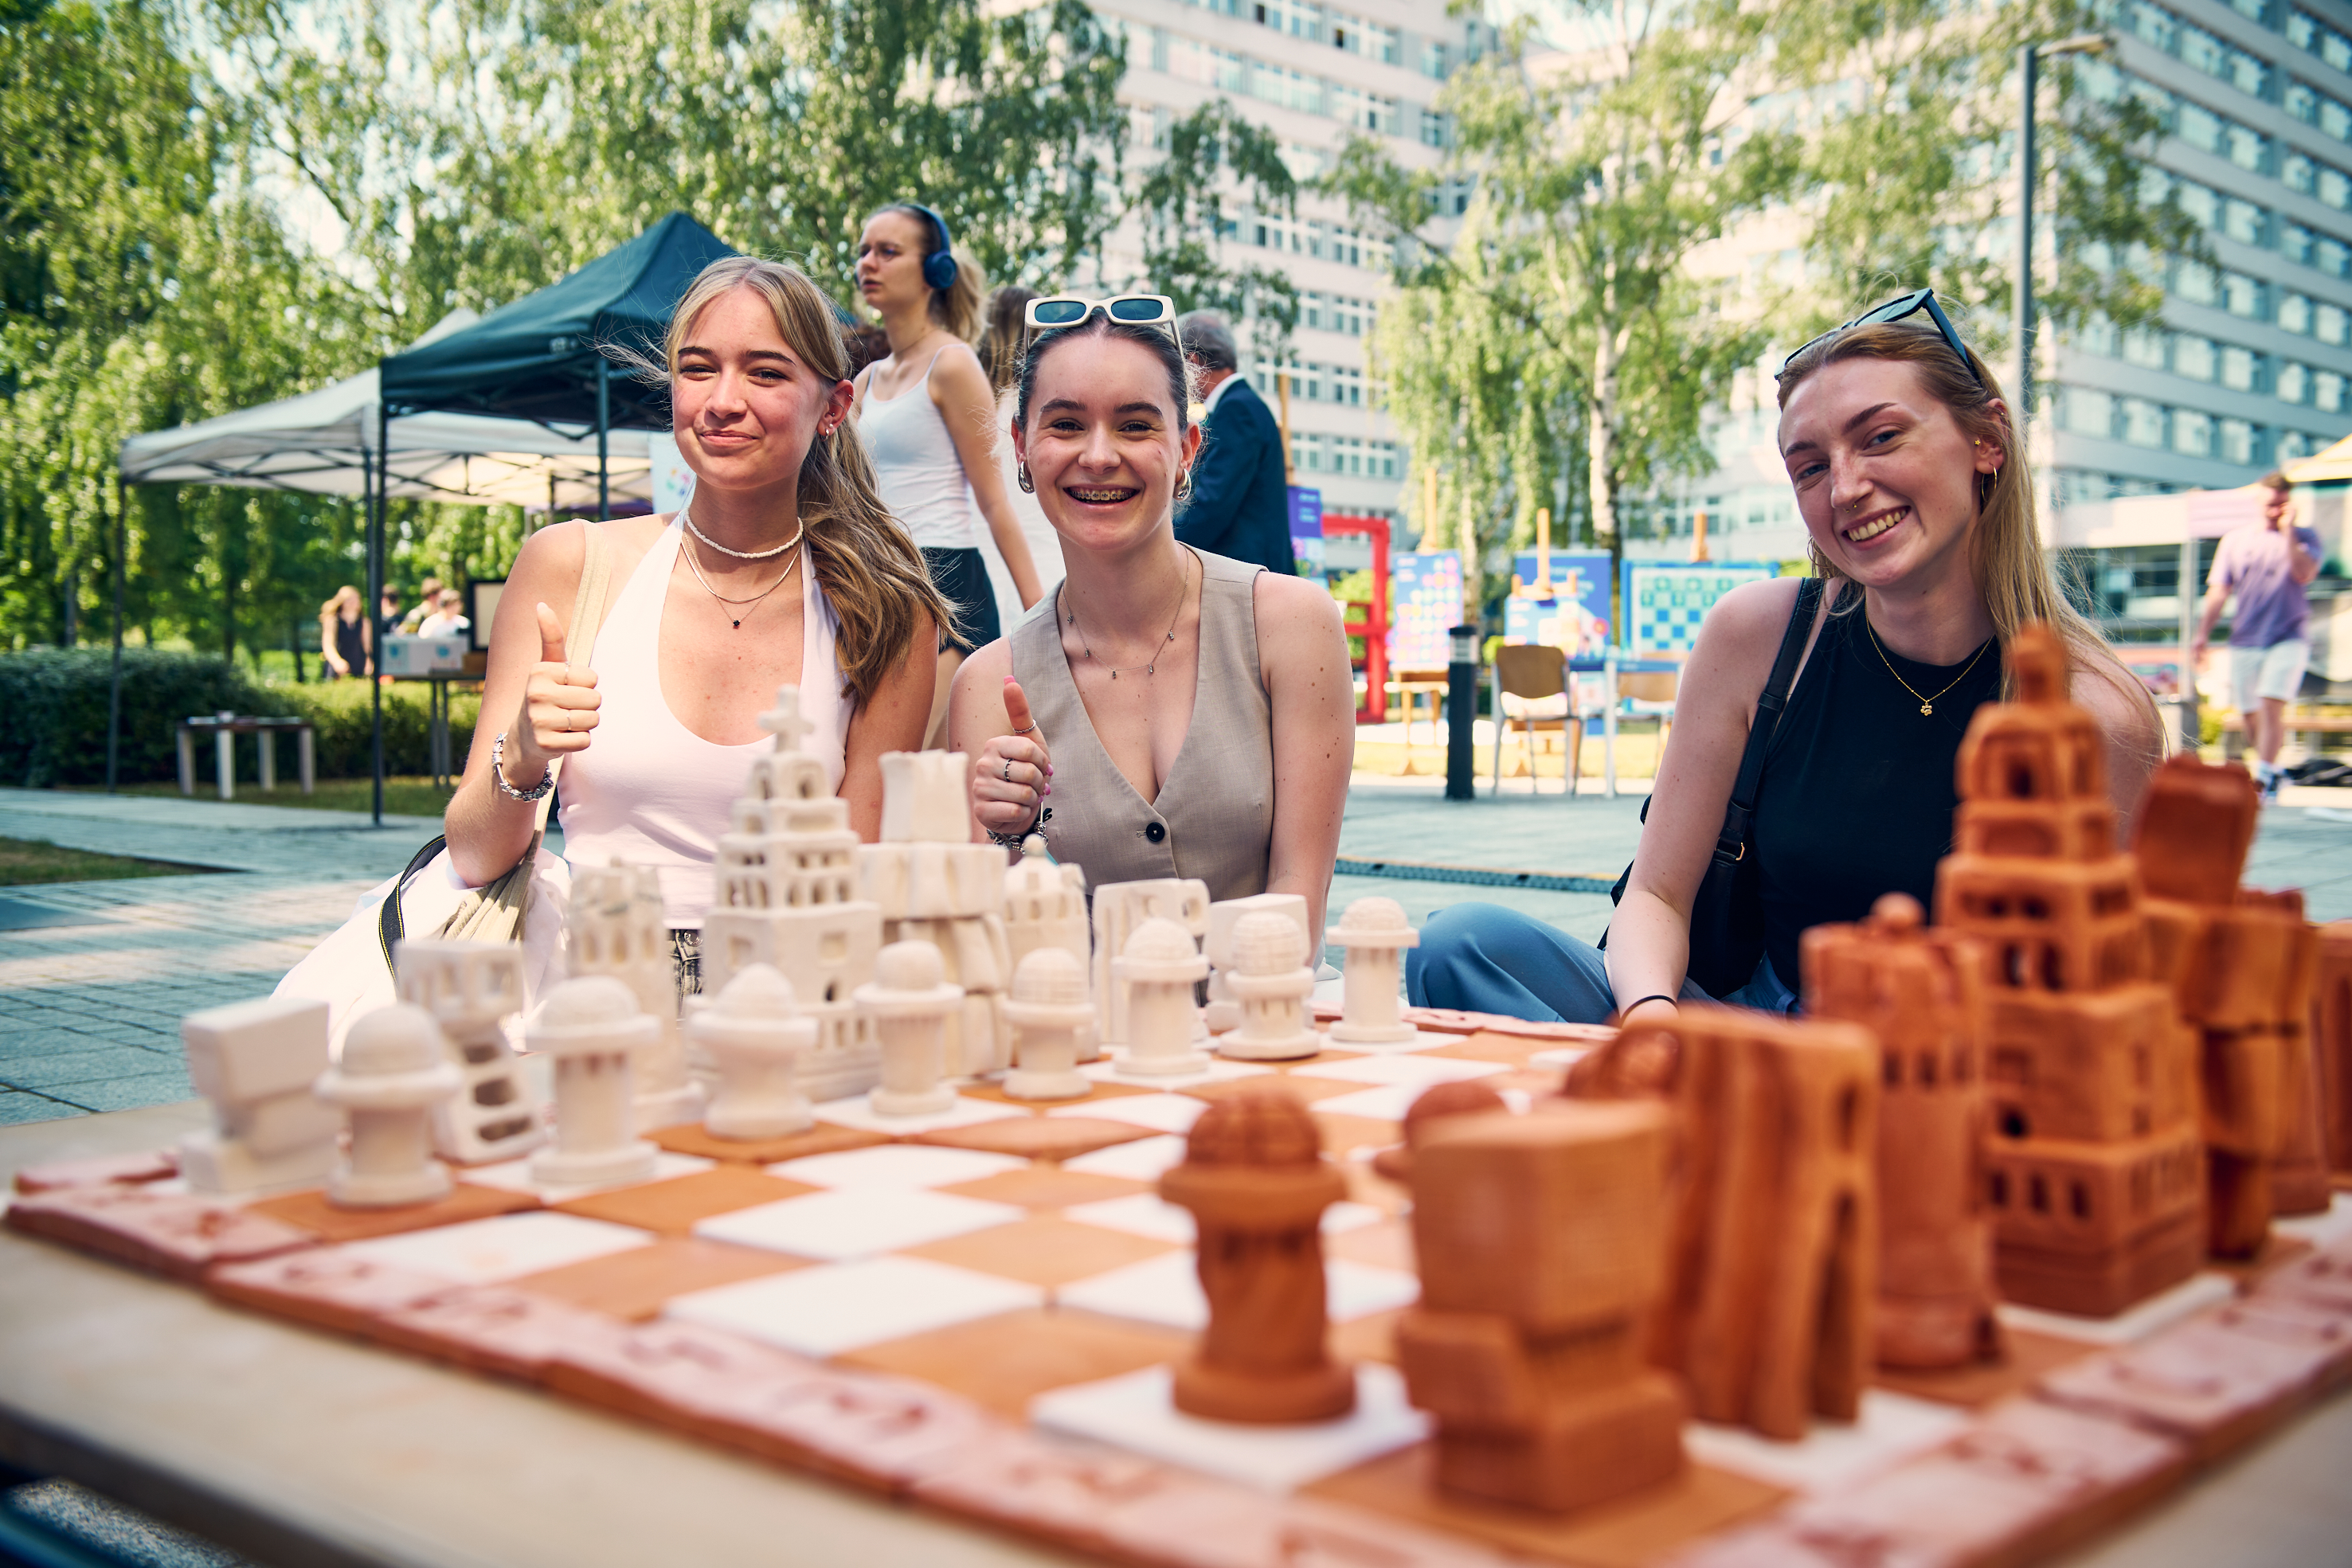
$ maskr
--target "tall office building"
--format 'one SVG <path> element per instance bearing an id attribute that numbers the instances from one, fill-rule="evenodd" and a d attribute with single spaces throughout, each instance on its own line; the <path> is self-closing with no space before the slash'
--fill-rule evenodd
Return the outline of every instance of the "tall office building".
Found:
<path id="1" fill-rule="evenodd" d="M 1302 183 L 1324 172 L 1351 131 L 1378 135 L 1402 163 L 1424 167 L 1438 161 L 1451 128 L 1432 104 L 1445 78 L 1465 59 L 1491 48 L 1495 34 L 1484 23 L 1452 18 L 1440 0 L 1097 0 L 1099 14 L 1126 29 L 1129 68 L 1120 92 L 1133 110 L 1137 157 L 1150 158 L 1171 123 L 1219 96 L 1278 138 L 1287 167 Z M 1271 406 L 1278 403 L 1277 369 L 1289 371 L 1291 441 L 1295 483 L 1321 489 L 1325 511 L 1395 517 L 1409 457 L 1387 418 L 1373 407 L 1364 347 L 1379 301 L 1391 291 L 1389 247 L 1352 228 L 1341 203 L 1304 194 L 1296 215 L 1244 211 L 1225 242 L 1225 265 L 1266 267 L 1286 272 L 1300 291 L 1301 315 L 1286 366 L 1246 363 L 1244 370 Z M 1122 280 L 1137 267 L 1115 237 L 1105 271 Z"/>

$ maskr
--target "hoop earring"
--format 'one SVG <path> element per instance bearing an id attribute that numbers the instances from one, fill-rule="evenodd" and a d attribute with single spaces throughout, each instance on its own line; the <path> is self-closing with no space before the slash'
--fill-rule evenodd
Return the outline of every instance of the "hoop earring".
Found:
<path id="1" fill-rule="evenodd" d="M 2000 470 L 1997 469 L 1979 477 L 1979 514 L 1988 506 L 1999 481 Z"/>
<path id="2" fill-rule="evenodd" d="M 1034 479 L 1026 464 L 1023 463 L 1016 465 L 1016 482 L 1022 492 L 1034 494 Z"/>
<path id="3" fill-rule="evenodd" d="M 1186 500 L 1191 495 L 1192 486 L 1191 470 L 1187 467 L 1180 472 L 1173 492 L 1173 498 L 1179 501 Z"/>

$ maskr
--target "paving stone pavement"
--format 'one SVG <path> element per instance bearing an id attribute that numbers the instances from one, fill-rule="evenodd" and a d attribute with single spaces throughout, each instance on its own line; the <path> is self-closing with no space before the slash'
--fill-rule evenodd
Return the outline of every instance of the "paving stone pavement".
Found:
<path id="1" fill-rule="evenodd" d="M 221 873 L 0 889 L 1 895 L 88 917 L 88 923 L 0 932 L 0 1124 L 180 1101 L 191 1096 L 176 1030 L 184 1012 L 267 994 L 288 968 L 351 915 L 357 900 L 439 830 L 432 819 L 391 818 L 378 830 L 363 815 L 198 800 L 0 789 L 0 835 L 226 870 Z M 1638 843 L 1641 795 L 1528 793 L 1524 780 L 1470 802 L 1446 802 L 1439 781 L 1360 779 L 1351 793 L 1340 851 L 1349 860 L 1521 870 L 1612 879 Z M 2255 885 L 2305 887 L 2314 919 L 2352 918 L 2352 790 L 2288 789 L 2284 804 L 2266 812 L 2248 871 Z M 1612 909 L 1607 895 L 1346 873 L 1333 879 L 1331 911 L 1370 893 L 1397 898 L 1416 925 L 1448 904 L 1474 901 L 1505 904 L 1590 941 L 1604 930 Z"/>

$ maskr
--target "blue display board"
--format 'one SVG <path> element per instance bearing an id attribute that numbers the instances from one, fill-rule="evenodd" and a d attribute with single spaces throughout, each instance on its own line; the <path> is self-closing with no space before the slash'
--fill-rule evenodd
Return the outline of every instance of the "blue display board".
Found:
<path id="1" fill-rule="evenodd" d="M 1450 659 L 1449 628 L 1461 622 L 1463 609 L 1461 564 L 1458 551 L 1400 552 L 1391 556 L 1391 624 L 1387 639 L 1391 668 L 1425 669 L 1444 667 Z"/>
<path id="2" fill-rule="evenodd" d="M 1693 648 L 1702 621 L 1717 601 L 1736 587 L 1780 575 L 1778 562 L 1714 562 L 1691 564 L 1626 559 L 1622 564 L 1622 599 L 1625 626 L 1624 649 L 1631 654 L 1686 653 Z"/>
<path id="3" fill-rule="evenodd" d="M 1287 487 L 1288 530 L 1293 541 L 1294 552 L 1301 575 L 1320 576 L 1328 569 L 1323 538 L 1321 497 L 1319 489 L 1293 486 Z"/>
<path id="4" fill-rule="evenodd" d="M 1599 658 L 1611 640 L 1610 557 L 1605 551 L 1553 551 L 1549 558 L 1552 596 L 1541 599 L 1522 598 L 1516 593 L 1505 601 L 1505 643 L 1537 643 L 1559 648 L 1573 658 Z M 1519 580 L 1533 585 L 1537 577 L 1537 558 L 1532 551 L 1517 555 L 1514 569 Z"/>

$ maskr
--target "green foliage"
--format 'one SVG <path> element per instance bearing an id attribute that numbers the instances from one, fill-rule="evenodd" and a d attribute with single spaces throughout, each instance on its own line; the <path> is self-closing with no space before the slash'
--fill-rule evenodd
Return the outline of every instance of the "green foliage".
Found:
<path id="1" fill-rule="evenodd" d="M 1224 214 L 1227 195 L 1242 195 L 1255 211 L 1296 213 L 1297 183 L 1282 158 L 1278 137 L 1239 116 L 1228 100 L 1218 97 L 1169 127 L 1162 159 L 1143 176 L 1134 204 L 1143 233 L 1143 279 L 1153 291 L 1167 294 L 1179 310 L 1216 309 L 1236 324 L 1247 321 L 1256 356 L 1262 361 L 1280 363 L 1299 316 L 1298 291 L 1286 274 L 1255 265 L 1230 270 L 1223 264 L 1223 241 L 1235 224 Z"/>
<path id="2" fill-rule="evenodd" d="M 368 684 L 361 680 L 262 686 L 230 661 L 214 655 L 131 647 L 124 650 L 118 778 L 126 784 L 177 779 L 175 725 L 183 718 L 226 710 L 242 716 L 305 716 L 315 726 L 316 768 L 321 778 L 352 778 L 369 774 L 372 718 Z M 47 649 L 0 655 L 0 784 L 32 788 L 103 783 L 111 654 L 103 649 Z M 423 685 L 401 682 L 384 690 L 383 712 L 387 773 L 423 774 L 430 771 L 429 713 Z M 478 717 L 478 696 L 454 693 L 450 718 L 454 758 L 462 766 Z M 238 740 L 236 764 L 240 779 L 257 778 L 257 754 L 249 741 Z M 291 741 L 280 741 L 280 776 L 291 779 L 295 758 Z M 210 741 L 199 743 L 199 779 L 212 778 Z"/>

